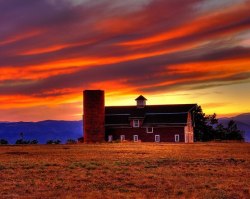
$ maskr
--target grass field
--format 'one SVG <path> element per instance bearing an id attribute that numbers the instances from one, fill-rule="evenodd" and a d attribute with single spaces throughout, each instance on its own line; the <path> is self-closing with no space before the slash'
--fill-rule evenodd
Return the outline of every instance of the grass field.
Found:
<path id="1" fill-rule="evenodd" d="M 48 145 L 26 146 L 0 146 L 0 198 L 231 198 L 250 198 L 250 144 L 242 143 L 168 144 L 142 143 L 114 143 L 116 144 L 66 145 Z"/>

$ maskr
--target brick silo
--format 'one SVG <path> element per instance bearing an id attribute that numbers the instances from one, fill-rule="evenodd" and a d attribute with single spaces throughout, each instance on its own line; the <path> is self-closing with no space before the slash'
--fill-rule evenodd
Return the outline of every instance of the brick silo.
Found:
<path id="1" fill-rule="evenodd" d="M 105 129 L 104 125 L 105 121 L 105 108 L 104 95 L 104 91 L 102 90 L 85 90 L 83 93 L 84 97 L 83 98 L 83 103 L 84 113 L 83 117 L 84 127 L 84 141 L 85 143 L 98 142 L 103 142 L 105 138 Z"/>

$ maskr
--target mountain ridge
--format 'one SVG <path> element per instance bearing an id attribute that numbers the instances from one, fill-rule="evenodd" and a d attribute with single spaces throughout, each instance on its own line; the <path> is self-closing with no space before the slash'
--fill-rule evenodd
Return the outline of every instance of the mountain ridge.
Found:
<path id="1" fill-rule="evenodd" d="M 45 121 L 31 122 L 22 122 L 24 121 L 16 122 L 0 122 L 0 139 L 6 139 L 11 144 L 15 144 L 16 140 L 21 138 L 20 135 L 22 133 L 24 137 L 25 140 L 33 140 L 37 139 L 40 144 L 44 144 L 49 140 L 61 140 L 62 143 L 64 143 L 69 139 L 73 139 L 75 140 L 83 136 L 83 128 L 82 121 L 75 121 L 55 120 L 43 120 Z"/>

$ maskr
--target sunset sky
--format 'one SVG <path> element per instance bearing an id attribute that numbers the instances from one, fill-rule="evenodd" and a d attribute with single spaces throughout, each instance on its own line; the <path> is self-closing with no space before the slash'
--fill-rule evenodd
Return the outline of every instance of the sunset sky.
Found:
<path id="1" fill-rule="evenodd" d="M 217 113 L 219 117 L 236 115 L 242 113 L 250 112 L 250 0 L 0 0 L 0 121 L 36 121 L 49 119 L 72 120 L 82 120 L 82 91 L 86 89 L 101 89 L 106 91 L 106 105 L 130 105 L 135 104 L 134 99 L 141 94 L 148 98 L 147 104 L 199 103 L 207 114 Z"/>

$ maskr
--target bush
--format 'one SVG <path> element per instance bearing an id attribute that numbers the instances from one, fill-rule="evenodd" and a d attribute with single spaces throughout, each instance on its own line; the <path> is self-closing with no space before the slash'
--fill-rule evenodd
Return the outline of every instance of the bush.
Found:
<path id="1" fill-rule="evenodd" d="M 77 143 L 76 140 L 72 139 L 68 139 L 66 143 L 67 144 L 76 144 Z"/>
<path id="2" fill-rule="evenodd" d="M 23 139 L 20 139 L 16 140 L 15 144 L 25 144 L 25 141 Z"/>
<path id="3" fill-rule="evenodd" d="M 30 144 L 38 144 L 38 141 L 37 140 L 34 140 L 30 141 Z"/>
<path id="4" fill-rule="evenodd" d="M 84 137 L 81 137 L 77 139 L 78 143 L 83 143 L 84 141 Z"/>
<path id="5" fill-rule="evenodd" d="M 60 144 L 62 142 L 60 140 L 56 140 L 55 139 L 54 144 Z"/>
<path id="6" fill-rule="evenodd" d="M 0 145 L 7 145 L 8 143 L 8 141 L 4 139 L 0 139 Z"/>
<path id="7" fill-rule="evenodd" d="M 49 140 L 45 143 L 48 144 L 54 144 L 53 140 Z"/>
<path id="8" fill-rule="evenodd" d="M 15 144 L 36 144 L 39 142 L 36 140 L 27 140 L 19 139 L 17 140 L 16 140 Z"/>
<path id="9" fill-rule="evenodd" d="M 59 140 L 49 140 L 45 143 L 48 144 L 60 144 L 62 142 Z"/>

